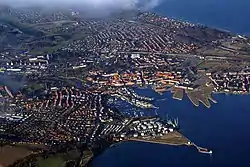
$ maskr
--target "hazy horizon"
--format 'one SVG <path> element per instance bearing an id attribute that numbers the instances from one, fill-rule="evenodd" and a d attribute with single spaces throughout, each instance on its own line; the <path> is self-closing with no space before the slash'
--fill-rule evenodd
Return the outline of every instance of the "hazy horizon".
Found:
<path id="1" fill-rule="evenodd" d="M 103 15 L 110 14 L 110 13 L 124 10 L 131 10 L 136 9 L 149 10 L 153 8 L 154 8 L 160 4 L 160 2 L 164 1 L 166 0 L 35 0 L 37 1 L 31 0 L 0 0 L 0 4 L 5 5 L 9 5 L 12 7 L 28 7 L 37 6 L 45 8 L 72 7 L 76 7 L 80 9 L 84 10 L 91 14 L 99 15 Z"/>

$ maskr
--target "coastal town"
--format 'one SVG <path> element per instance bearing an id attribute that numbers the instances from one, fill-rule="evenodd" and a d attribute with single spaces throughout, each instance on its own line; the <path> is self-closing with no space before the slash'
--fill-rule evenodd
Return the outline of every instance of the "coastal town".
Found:
<path id="1" fill-rule="evenodd" d="M 156 115 L 148 116 L 126 116 L 123 110 L 116 107 L 116 102 L 128 103 L 132 108 L 143 110 L 158 109 L 154 102 L 154 97 L 148 97 L 137 94 L 135 90 L 139 88 L 151 89 L 160 94 L 171 91 L 174 99 L 181 100 L 188 98 L 197 108 L 202 102 L 207 108 L 211 108 L 211 102 L 218 103 L 212 97 L 213 93 L 242 94 L 249 94 L 250 88 L 250 39 L 243 36 L 207 27 L 160 16 L 151 12 L 132 11 L 128 17 L 126 13 L 118 13 L 116 18 L 106 20 L 85 18 L 80 11 L 72 10 L 44 12 L 30 9 L 25 10 L 13 9 L 7 6 L 1 6 L 0 11 L 0 131 L 0 140 L 2 149 L 11 152 L 18 152 L 18 149 L 24 149 L 26 154 L 15 155 L 16 158 L 0 161 L 0 165 L 7 166 L 37 166 L 38 162 L 51 158 L 55 155 L 62 156 L 65 163 L 70 166 L 85 166 L 97 155 L 107 148 L 123 141 L 134 141 L 158 143 L 162 144 L 195 146 L 199 152 L 211 154 L 211 150 L 198 146 L 182 134 L 178 119 L 163 119 Z"/>
<path id="2" fill-rule="evenodd" d="M 0 93 L 5 94 L 5 98 L 9 97 L 9 102 L 14 101 L 16 105 L 12 111 L 7 111 L 12 114 L 1 113 L 1 141 L 7 144 L 23 145 L 27 144 L 42 145 L 53 148 L 53 152 L 57 152 L 60 147 L 55 147 L 64 144 L 68 147 L 73 147 L 77 143 L 85 143 L 87 144 L 86 148 L 99 147 L 107 142 L 113 143 L 125 140 L 136 140 L 137 138 L 141 140 L 149 141 L 158 137 L 160 139 L 168 134 L 169 138 L 169 142 L 172 144 L 192 144 L 188 140 L 178 134 L 177 130 L 179 129 L 178 121 L 168 120 L 162 120 L 157 117 L 150 117 L 132 118 L 126 117 L 114 109 L 110 108 L 105 101 L 106 95 L 92 93 L 88 91 L 81 91 L 77 89 L 68 89 L 66 88 L 52 91 L 45 95 L 49 98 L 35 101 L 23 101 L 23 97 L 11 97 L 11 92 L 5 86 Z M 179 142 L 174 142 L 175 134 L 179 135 L 179 138 L 184 138 Z M 168 140 L 162 140 L 162 142 L 168 143 Z M 20 162 L 21 164 L 26 162 Z"/>

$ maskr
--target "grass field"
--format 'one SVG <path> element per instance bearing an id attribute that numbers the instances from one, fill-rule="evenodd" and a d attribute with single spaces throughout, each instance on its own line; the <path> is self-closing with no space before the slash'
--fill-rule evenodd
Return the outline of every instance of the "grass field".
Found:
<path id="1" fill-rule="evenodd" d="M 38 157 L 36 163 L 37 167 L 64 167 L 66 166 L 66 162 L 71 161 L 75 161 L 80 158 L 80 152 L 73 150 L 65 154 L 60 153 L 55 155 L 50 155 L 48 158 L 44 159 L 42 157 Z"/>
<path id="2" fill-rule="evenodd" d="M 203 63 L 199 64 L 200 65 L 196 67 L 199 69 L 202 69 L 207 68 L 208 69 L 213 68 L 217 66 L 221 66 L 221 62 L 219 61 L 204 61 Z"/>
<path id="3" fill-rule="evenodd" d="M 49 157 L 48 159 L 39 159 L 37 162 L 37 167 L 62 167 L 66 166 L 64 164 L 64 159 L 60 156 L 51 156 L 53 157 Z"/>
<path id="4" fill-rule="evenodd" d="M 184 136 L 180 133 L 176 131 L 172 132 L 171 132 L 162 136 L 154 138 L 155 139 L 149 139 L 137 138 L 133 138 L 127 140 L 136 141 L 145 142 L 161 144 L 174 145 L 188 145 L 188 144 L 190 141 Z"/>
<path id="5" fill-rule="evenodd" d="M 8 145 L 0 147 L 0 166 L 1 167 L 1 166 L 6 167 L 12 164 L 16 161 L 24 158 L 30 155 L 31 153 L 32 155 L 32 151 L 23 147 L 15 146 L 11 146 Z"/>

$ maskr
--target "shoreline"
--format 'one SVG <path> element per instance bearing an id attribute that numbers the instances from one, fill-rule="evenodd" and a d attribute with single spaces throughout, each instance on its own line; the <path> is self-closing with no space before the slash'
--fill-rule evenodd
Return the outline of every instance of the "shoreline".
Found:
<path id="1" fill-rule="evenodd" d="M 153 139 L 134 138 L 130 138 L 124 141 L 131 141 L 147 143 L 160 144 L 172 146 L 188 146 L 195 147 L 199 153 L 212 154 L 212 151 L 206 148 L 202 147 L 199 146 L 190 140 L 181 133 L 177 131 L 175 131 L 164 135 L 161 137 L 157 137 Z"/>

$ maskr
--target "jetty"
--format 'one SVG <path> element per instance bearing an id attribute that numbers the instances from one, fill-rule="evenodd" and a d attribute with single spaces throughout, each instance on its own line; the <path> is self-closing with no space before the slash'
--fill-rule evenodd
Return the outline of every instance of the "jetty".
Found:
<path id="1" fill-rule="evenodd" d="M 217 103 L 217 101 L 213 99 L 211 93 L 212 95 L 212 91 L 207 88 L 203 90 L 196 90 L 190 91 L 186 91 L 188 97 L 193 104 L 197 107 L 198 107 L 200 102 L 208 108 L 212 107 L 211 106 L 210 100 L 211 101 L 214 103 Z"/>
<path id="2" fill-rule="evenodd" d="M 196 147 L 197 151 L 198 149 L 198 152 L 206 154 L 212 154 L 212 150 L 209 150 L 206 148 L 201 147 L 196 145 L 197 144 L 192 143 L 193 146 Z"/>
<path id="3" fill-rule="evenodd" d="M 173 92 L 173 99 L 180 100 L 182 100 L 184 96 L 184 89 L 176 88 L 174 88 L 172 92 Z"/>

